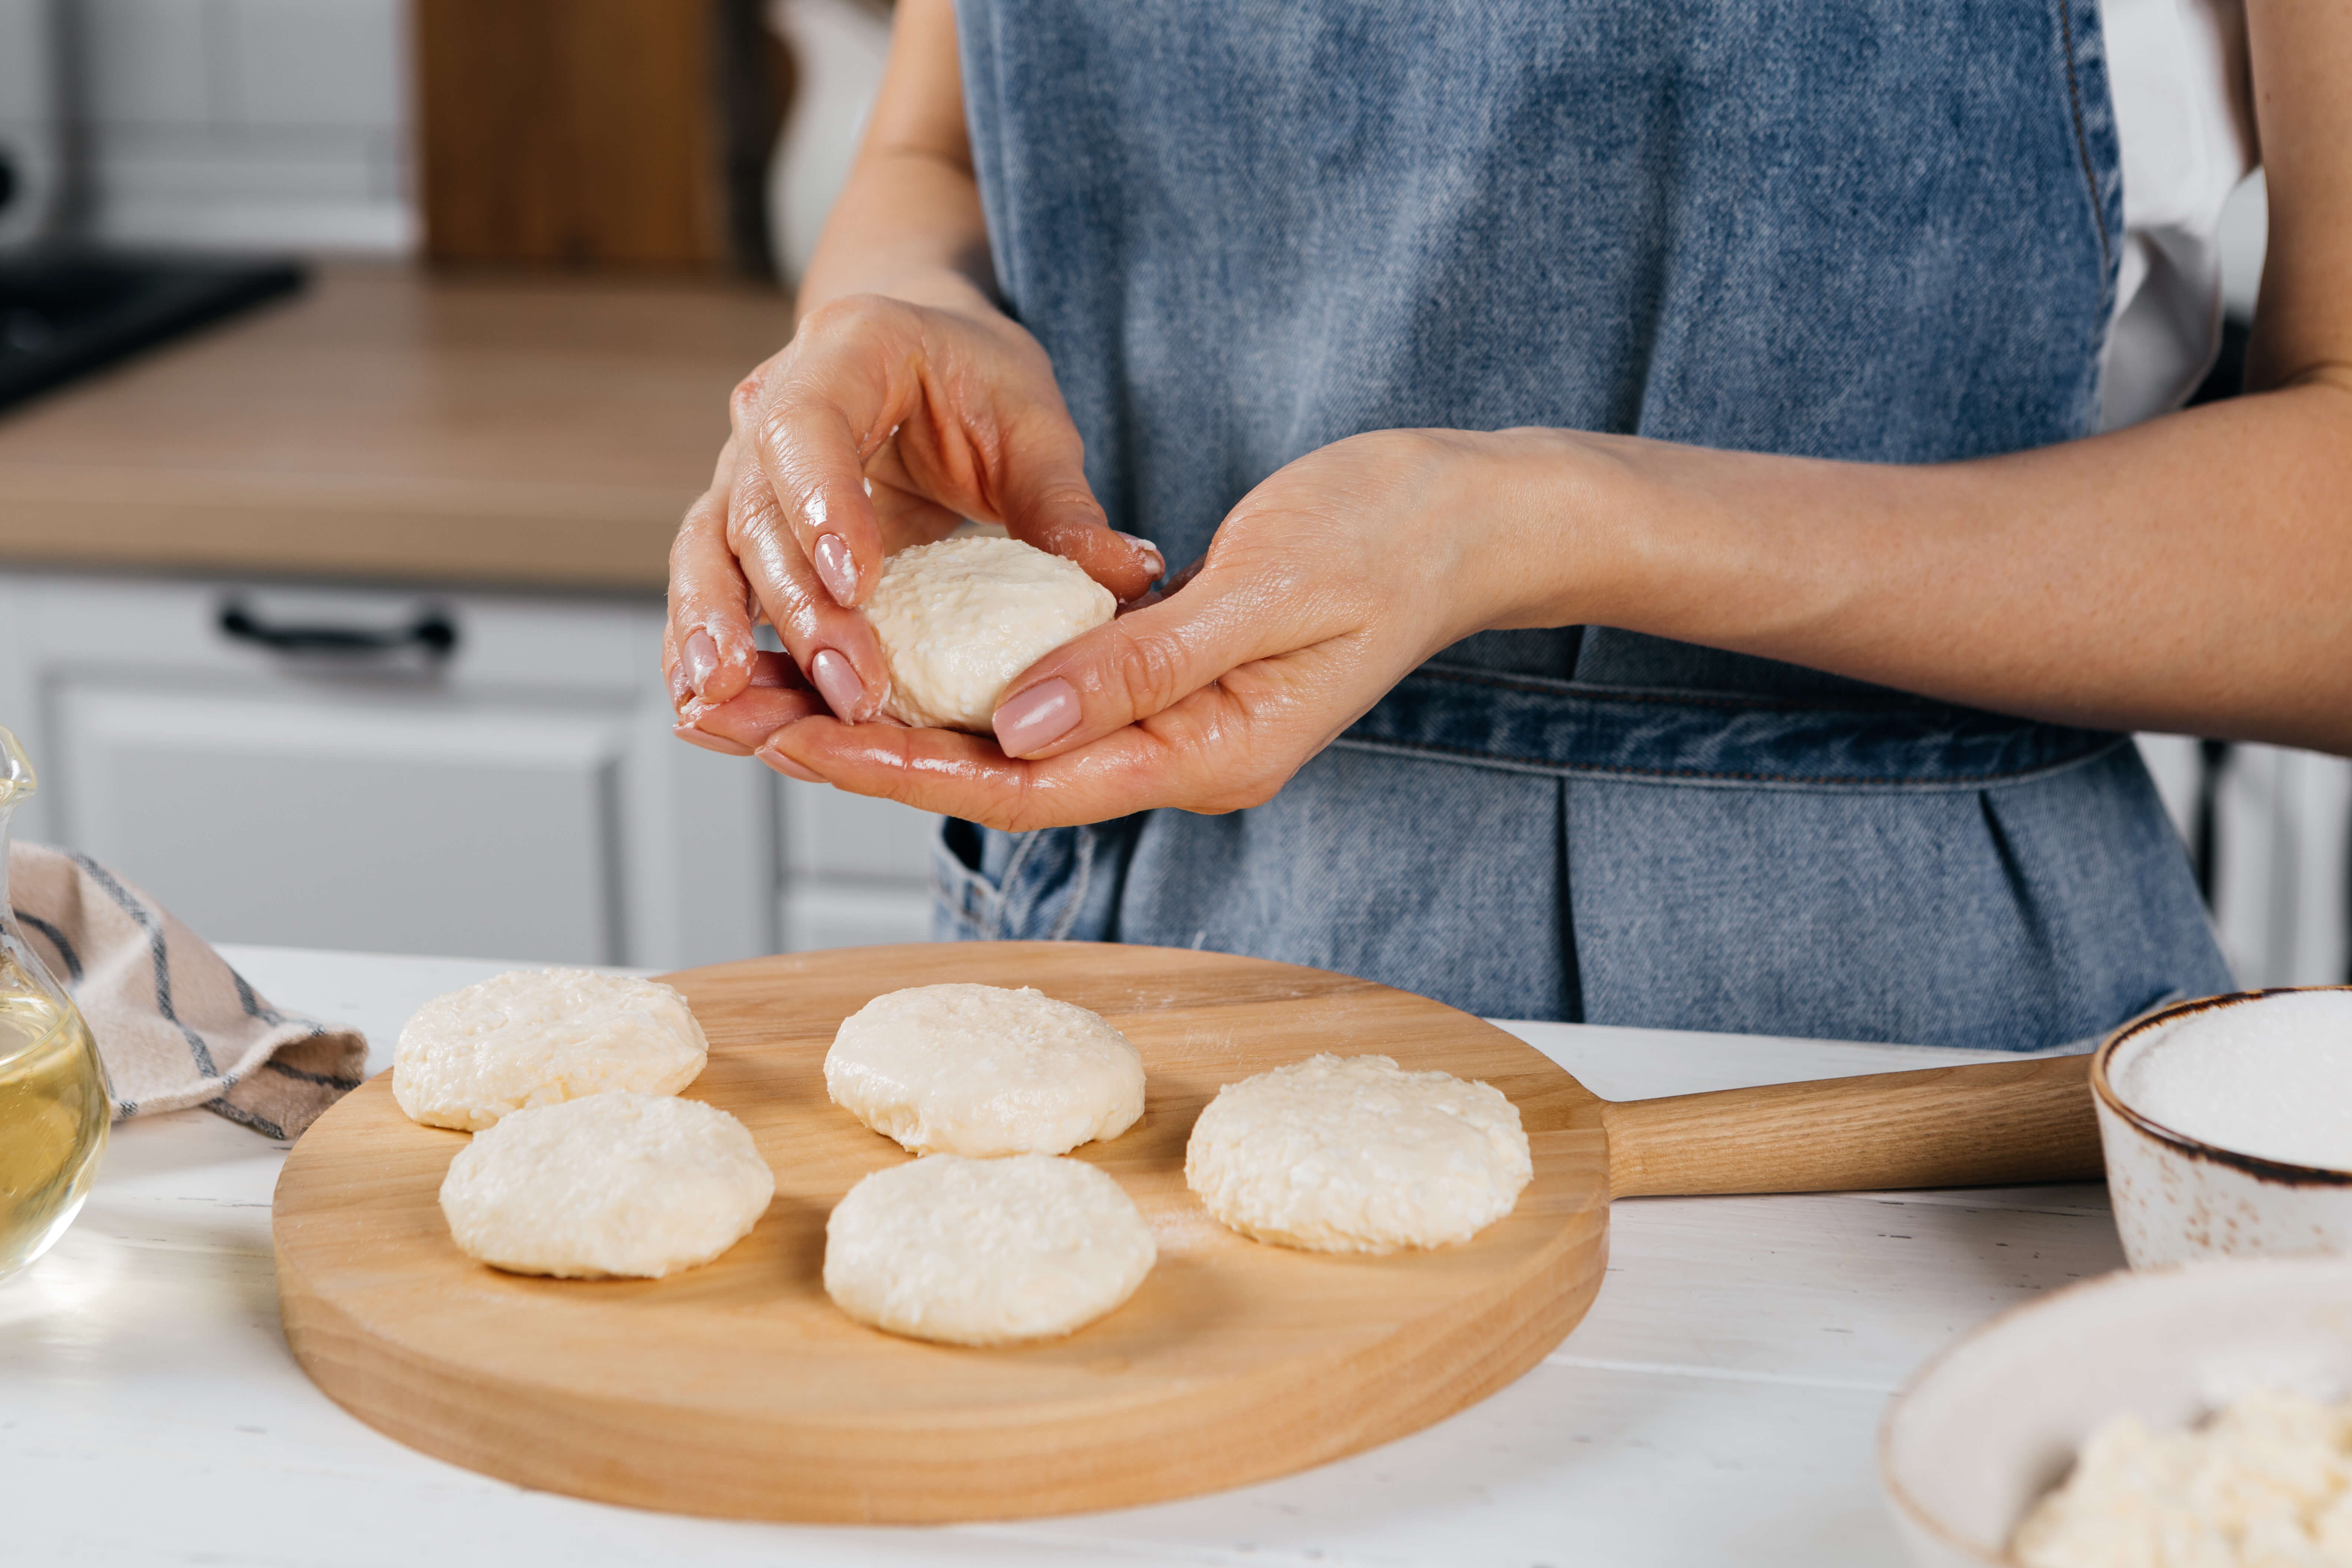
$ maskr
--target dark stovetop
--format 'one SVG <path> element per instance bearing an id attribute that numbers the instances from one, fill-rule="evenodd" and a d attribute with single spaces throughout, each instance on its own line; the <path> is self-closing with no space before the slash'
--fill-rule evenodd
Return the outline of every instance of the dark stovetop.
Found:
<path id="1" fill-rule="evenodd" d="M 0 409 L 257 303 L 299 289 L 304 271 L 295 263 L 58 247 L 0 257 Z"/>

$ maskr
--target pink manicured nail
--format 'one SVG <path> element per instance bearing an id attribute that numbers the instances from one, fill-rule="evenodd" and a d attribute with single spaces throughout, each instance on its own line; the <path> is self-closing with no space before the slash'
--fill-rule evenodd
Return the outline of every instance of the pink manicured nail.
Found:
<path id="1" fill-rule="evenodd" d="M 820 775 L 779 751 L 769 749 L 757 753 L 761 762 L 774 770 L 787 776 L 804 783 L 820 784 L 824 782 Z"/>
<path id="2" fill-rule="evenodd" d="M 1010 756 L 1020 756 L 1055 742 L 1076 726 L 1081 716 L 1077 694 L 1070 683 L 1057 678 L 1042 682 L 1004 701 L 993 714 L 992 726 L 1002 749 Z"/>
<path id="3" fill-rule="evenodd" d="M 1118 531 L 1112 531 L 1136 548 L 1139 552 L 1146 556 L 1155 580 L 1165 572 L 1165 560 L 1160 551 L 1150 541 Z"/>
<path id="4" fill-rule="evenodd" d="M 702 694 L 719 666 L 715 642 L 706 631 L 698 629 L 688 637 L 682 650 L 682 658 L 691 688 L 698 696 Z"/>
<path id="5" fill-rule="evenodd" d="M 673 732 L 676 738 L 706 750 L 728 755 L 741 756 L 750 754 L 750 749 L 701 731 L 689 723 L 681 723 L 674 727 Z"/>
<path id="6" fill-rule="evenodd" d="M 865 689 L 850 662 L 836 650 L 819 649 L 812 658 L 809 668 L 809 677 L 836 717 L 845 721 L 856 722 L 855 711 L 865 698 Z"/>
<path id="7" fill-rule="evenodd" d="M 826 532 L 818 537 L 814 551 L 814 563 L 821 579 L 838 605 L 851 608 L 856 603 L 857 575 L 854 559 L 848 547 L 839 536 Z"/>

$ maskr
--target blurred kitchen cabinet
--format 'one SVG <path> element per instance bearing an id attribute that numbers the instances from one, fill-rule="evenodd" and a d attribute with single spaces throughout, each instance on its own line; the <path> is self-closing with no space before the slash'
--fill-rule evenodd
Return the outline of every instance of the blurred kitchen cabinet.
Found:
<path id="1" fill-rule="evenodd" d="M 926 935 L 928 817 L 902 807 L 782 784 L 762 766 L 677 742 L 658 668 L 667 547 L 724 433 L 728 389 L 790 333 L 789 306 L 771 291 L 732 285 L 422 275 L 400 268 L 321 265 L 301 298 L 10 414 L 0 425 L 0 722 L 19 730 L 46 778 L 23 832 L 110 859 L 215 939 L 667 967 L 777 951 Z"/>
<path id="2" fill-rule="evenodd" d="M 793 951 L 928 940 L 929 925 L 929 858 L 934 817 L 896 803 L 849 795 L 821 785 L 780 779 L 784 871 L 778 917 L 783 948 Z"/>
<path id="3" fill-rule="evenodd" d="M 744 271 L 769 272 L 766 168 L 780 122 L 786 65 L 753 0 L 414 0 L 413 16 L 425 254 L 436 262 L 584 268 L 710 268 L 730 259 Z"/>
<path id="4" fill-rule="evenodd" d="M 906 807 L 783 781 L 749 760 L 719 756 L 677 742 L 658 672 L 661 606 L 647 596 L 546 596 L 90 576 L 0 571 L 0 722 L 16 730 L 35 758 L 44 786 L 26 810 L 22 836 L 81 849 L 121 869 L 212 940 L 666 968 L 787 950 L 926 939 L 930 817 Z M 373 650 L 302 646 L 336 639 L 386 642 Z"/>
<path id="5" fill-rule="evenodd" d="M 619 962 L 631 947 L 623 928 L 618 800 L 626 749 L 625 716 L 595 711 L 553 716 L 494 702 L 451 713 L 402 700 L 397 693 L 284 692 L 243 696 L 216 691 L 151 691 L 103 677 L 60 682 L 54 696 L 50 772 L 59 776 L 73 841 L 145 884 L 202 929 L 244 941 L 349 949 L 497 954 L 547 961 Z"/>
<path id="6" fill-rule="evenodd" d="M 0 573 L 0 712 L 35 755 L 44 784 L 23 833 L 90 852 L 143 885 L 203 934 L 220 941 L 667 967 L 774 951 L 777 914 L 774 792 L 766 771 L 677 742 L 656 668 L 662 610 L 648 599 L 568 599 Z M 366 651 L 316 645 L 379 638 L 388 646 Z"/>
<path id="7" fill-rule="evenodd" d="M 2342 984 L 2352 980 L 2352 763 L 2341 758 L 2265 745 L 2240 744 L 2229 748 L 2216 781 L 2214 905 L 2221 942 L 2242 983 L 2250 986 Z"/>
<path id="8" fill-rule="evenodd" d="M 2218 938 L 2239 984 L 2248 986 L 2335 985 L 2352 981 L 2352 760 L 2252 742 L 2216 747 L 2179 735 L 2141 735 L 2137 743 L 2183 840 L 2210 858 L 2204 870 Z"/>

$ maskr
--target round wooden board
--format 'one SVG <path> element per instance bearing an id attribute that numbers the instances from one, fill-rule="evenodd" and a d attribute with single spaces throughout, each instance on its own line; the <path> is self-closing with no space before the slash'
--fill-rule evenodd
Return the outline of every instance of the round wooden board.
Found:
<path id="1" fill-rule="evenodd" d="M 711 1042 L 709 1068 L 685 1093 L 732 1111 L 751 1129 L 778 1177 L 775 1201 L 751 1236 L 715 1263 L 661 1281 L 561 1281 L 501 1274 L 457 1252 L 436 1204 L 439 1183 L 467 1135 L 408 1122 L 382 1074 L 341 1100 L 296 1144 L 278 1185 L 273 1223 L 285 1331 L 299 1361 L 323 1390 L 363 1421 L 415 1447 L 513 1482 L 613 1502 L 703 1514 L 796 1521 L 929 1521 L 1018 1517 L 1121 1506 L 1201 1493 L 1302 1468 L 1416 1430 L 1493 1392 L 1540 1359 L 1581 1317 L 1603 1274 L 1607 1193 L 1603 1135 L 1568 1123 L 1593 1098 L 1548 1058 L 1486 1023 L 1420 996 L 1318 971 L 1191 951 L 1069 943 L 997 943 L 849 950 L 749 961 L 667 976 L 689 999 Z M 826 1100 L 821 1062 L 841 1019 L 883 991 L 953 980 L 1030 985 L 1101 1013 L 1139 1046 L 1148 1072 L 1145 1117 L 1119 1139 L 1076 1152 L 1119 1179 L 1155 1229 L 1160 1260 L 1126 1306 L 1068 1338 L 1025 1347 L 976 1350 L 905 1341 L 854 1323 L 832 1306 L 820 1286 L 824 1218 L 862 1175 L 908 1157 Z M 1324 1051 L 1380 1054 L 1493 1083 L 1517 1104 L 1533 1143 L 1535 1177 L 1510 1216 L 1459 1247 L 1378 1258 L 1320 1256 L 1252 1243 L 1213 1223 L 1183 1184 L 1182 1152 L 1194 1117 L 1223 1083 Z"/>

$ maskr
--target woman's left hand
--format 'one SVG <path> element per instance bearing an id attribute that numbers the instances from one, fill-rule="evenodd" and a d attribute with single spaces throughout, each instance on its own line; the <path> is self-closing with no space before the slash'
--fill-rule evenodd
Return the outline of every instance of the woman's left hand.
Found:
<path id="1" fill-rule="evenodd" d="M 693 695 L 690 688 L 672 690 L 678 710 L 673 732 L 678 738 L 707 750 L 735 756 L 751 756 L 763 741 L 781 728 L 817 713 L 829 713 L 828 706 L 786 654 L 761 650 L 753 654 L 748 683 L 732 700 L 707 704 Z M 674 631 L 666 630 L 666 663 L 674 670 L 679 667 L 674 649 Z"/>
<path id="2" fill-rule="evenodd" d="M 757 754 L 780 771 L 1011 831 L 1098 821 L 1160 806 L 1216 814 L 1263 803 L 1413 668 L 1460 637 L 1494 625 L 1523 624 L 1528 564 L 1503 546 L 1529 500 L 1515 494 L 1513 458 L 1529 442 L 1557 445 L 1556 434 L 1387 431 L 1354 437 L 1300 458 L 1259 485 L 1225 518 L 1203 560 L 1180 587 L 1055 650 L 1016 679 L 994 717 L 995 740 L 943 730 L 845 724 L 818 710 L 772 733 Z M 1548 554 L 1568 543 L 1555 530 Z"/>

